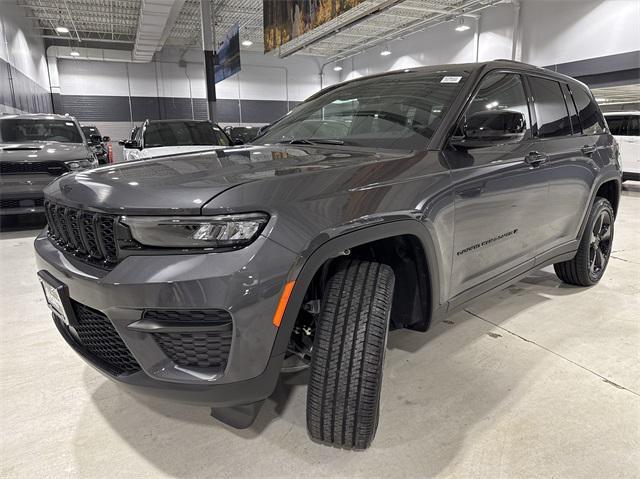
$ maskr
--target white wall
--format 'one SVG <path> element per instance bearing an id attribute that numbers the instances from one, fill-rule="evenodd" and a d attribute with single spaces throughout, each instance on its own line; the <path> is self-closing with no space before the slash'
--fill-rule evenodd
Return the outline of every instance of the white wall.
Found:
<path id="1" fill-rule="evenodd" d="M 0 79 L 0 111 L 11 113 L 19 113 L 25 111 L 34 111 L 39 108 L 50 111 L 50 99 L 46 95 L 50 91 L 43 40 L 38 37 L 25 13 L 25 9 L 18 7 L 12 0 L 0 0 L 0 59 L 9 64 L 11 68 L 7 72 L 7 76 L 11 71 L 12 88 L 3 68 L 3 75 Z"/>
<path id="2" fill-rule="evenodd" d="M 640 0 L 521 0 L 519 47 L 518 53 L 522 61 L 542 66 L 640 50 Z M 474 19 L 465 19 L 472 28 L 463 33 L 454 31 L 455 23 L 449 22 L 412 35 L 404 39 L 388 43 L 392 54 L 386 57 L 379 56 L 380 48 L 375 48 L 345 61 L 341 75 L 342 80 L 389 70 L 428 65 L 471 62 L 475 61 Z M 501 58 L 511 58 L 514 29 L 514 7 L 509 4 L 500 4 L 481 11 L 479 51 L 479 61 Z"/>
<path id="3" fill-rule="evenodd" d="M 19 7 L 8 0 L 0 0 L 0 57 L 12 65 L 21 72 L 44 88 L 49 89 L 46 61 L 43 42 L 41 38 L 37 36 L 25 14 L 25 9 Z"/>
<path id="4" fill-rule="evenodd" d="M 522 4 L 522 61 L 542 66 L 640 50 L 640 0 L 524 0 Z"/>
<path id="5" fill-rule="evenodd" d="M 203 60 L 201 51 L 190 51 L 183 55 L 173 49 L 164 49 L 152 63 L 129 63 L 76 60 L 58 60 L 59 81 L 62 95 L 126 96 L 131 88 L 131 96 L 155 97 L 206 98 L 206 93 Z M 310 57 L 295 57 L 282 60 L 272 56 L 243 52 L 241 58 L 242 68 L 241 72 L 217 84 L 217 98 L 224 99 L 301 101 L 320 89 L 320 61 Z M 338 80 L 338 75 L 332 72 L 323 80 L 325 86 Z M 187 62 L 183 67 L 177 62 L 181 57 Z"/>

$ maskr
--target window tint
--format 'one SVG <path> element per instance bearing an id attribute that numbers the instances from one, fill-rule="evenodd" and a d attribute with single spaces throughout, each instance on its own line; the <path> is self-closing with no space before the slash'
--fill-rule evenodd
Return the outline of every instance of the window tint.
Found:
<path id="1" fill-rule="evenodd" d="M 602 117 L 598 106 L 584 90 L 578 86 L 572 86 L 572 92 L 574 101 L 577 108 L 582 126 L 583 133 L 586 135 L 600 134 L 604 132 L 604 121 Z"/>
<path id="2" fill-rule="evenodd" d="M 462 119 L 455 134 L 457 136 L 464 136 L 463 130 L 502 130 L 504 125 L 511 113 L 520 113 L 524 119 L 524 125 L 523 132 L 530 129 L 530 115 L 522 80 L 520 75 L 509 73 L 491 73 L 483 79 L 476 95 L 470 104 Z M 525 135 L 514 135 L 514 139 L 521 140 Z"/>
<path id="3" fill-rule="evenodd" d="M 82 138 L 79 129 L 73 121 L 44 119 L 9 119 L 0 119 L 0 142 L 20 142 L 51 141 L 67 143 L 82 143 Z"/>
<path id="4" fill-rule="evenodd" d="M 229 142 L 225 134 L 218 128 L 207 122 L 190 122 L 179 121 L 175 122 L 170 122 L 150 123 L 146 128 L 144 135 L 144 147 L 178 146 L 201 145 L 229 146 Z"/>
<path id="5" fill-rule="evenodd" d="M 620 116 L 607 116 L 607 123 L 612 134 L 620 136 L 627 136 L 627 127 L 628 117 Z"/>
<path id="6" fill-rule="evenodd" d="M 571 92 L 567 84 L 562 84 L 562 90 L 569 113 L 572 131 L 574 135 L 579 135 L 582 133 L 581 126 L 575 104 L 572 97 Z"/>
<path id="7" fill-rule="evenodd" d="M 640 136 L 640 116 L 631 116 L 627 125 L 627 135 L 630 136 Z"/>
<path id="8" fill-rule="evenodd" d="M 461 71 L 426 73 L 418 72 L 398 73 L 348 82 L 313 97 L 293 109 L 290 113 L 273 125 L 253 143 L 259 144 L 284 143 L 299 140 L 333 140 L 349 145 L 377 148 L 422 149 L 426 147 L 464 83 L 468 73 Z"/>
<path id="9" fill-rule="evenodd" d="M 543 138 L 547 138 L 571 135 L 571 124 L 561 88 L 559 83 L 555 81 L 537 77 L 529 77 L 537 120 L 538 137 Z"/>
<path id="10" fill-rule="evenodd" d="M 613 135 L 622 136 L 640 136 L 640 117 L 634 116 L 611 115 L 606 117 L 609 128 Z"/>

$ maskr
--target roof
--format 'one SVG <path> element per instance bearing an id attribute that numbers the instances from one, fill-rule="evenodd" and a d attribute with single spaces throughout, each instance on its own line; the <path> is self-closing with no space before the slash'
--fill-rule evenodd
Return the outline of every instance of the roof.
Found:
<path id="1" fill-rule="evenodd" d="M 27 113 L 23 114 L 14 114 L 4 115 L 0 116 L 0 119 L 51 119 L 66 120 L 75 121 L 75 117 L 64 115 L 55 114 L 49 113 Z"/>
<path id="2" fill-rule="evenodd" d="M 627 111 L 621 110 L 623 111 L 609 112 L 603 112 L 604 116 L 640 116 L 640 111 L 628 110 Z"/>

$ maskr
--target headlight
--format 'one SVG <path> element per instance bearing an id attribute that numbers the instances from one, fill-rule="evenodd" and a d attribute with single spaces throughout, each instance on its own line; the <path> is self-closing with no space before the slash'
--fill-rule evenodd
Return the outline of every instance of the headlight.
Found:
<path id="1" fill-rule="evenodd" d="M 95 158 L 87 158 L 89 159 L 84 159 L 69 161 L 65 161 L 66 165 L 71 172 L 84 170 L 96 166 L 96 162 Z"/>
<path id="2" fill-rule="evenodd" d="M 121 217 L 121 222 L 129 227 L 133 238 L 143 245 L 159 247 L 194 248 L 245 246 L 252 242 L 261 232 L 268 220 L 268 215 L 261 213 L 200 217 L 160 217 L 126 216 Z"/>

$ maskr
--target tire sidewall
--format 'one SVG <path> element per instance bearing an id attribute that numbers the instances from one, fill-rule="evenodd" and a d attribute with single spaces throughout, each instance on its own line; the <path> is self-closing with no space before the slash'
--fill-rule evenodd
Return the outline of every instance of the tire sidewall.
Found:
<path id="1" fill-rule="evenodd" d="M 580 248 L 584 250 L 583 260 L 580 266 L 585 272 L 590 284 L 594 285 L 598 283 L 606 270 L 609 259 L 611 255 L 614 237 L 614 220 L 615 218 L 613 209 L 609 201 L 603 198 L 598 198 L 592 208 L 591 213 L 587 227 L 584 232 Z M 590 258 L 590 243 L 591 235 L 596 219 L 603 210 L 607 210 L 611 218 L 611 243 L 609 252 L 601 269 L 597 275 L 592 274 L 589 266 Z"/>

